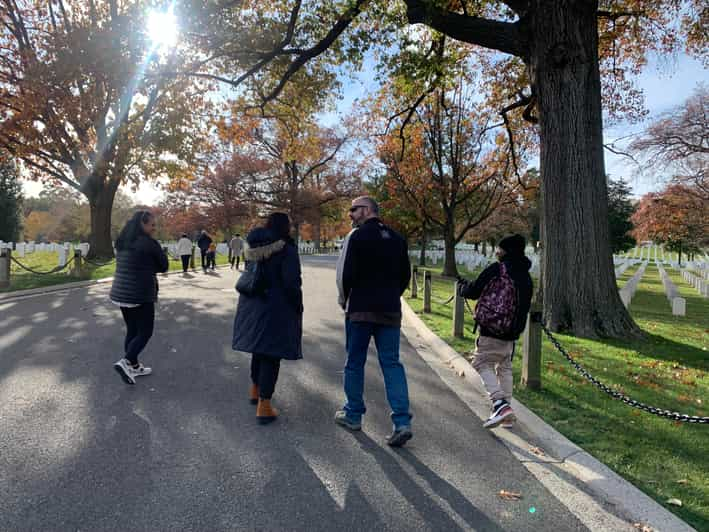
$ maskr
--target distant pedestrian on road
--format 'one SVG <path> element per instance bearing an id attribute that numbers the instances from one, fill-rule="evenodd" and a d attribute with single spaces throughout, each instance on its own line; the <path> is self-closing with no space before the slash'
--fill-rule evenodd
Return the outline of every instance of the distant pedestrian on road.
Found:
<path id="1" fill-rule="evenodd" d="M 181 237 L 178 241 L 176 248 L 176 252 L 178 256 L 180 256 L 182 263 L 183 273 L 187 273 L 191 256 L 193 252 L 193 246 L 192 241 L 188 237 L 186 233 L 182 233 Z"/>
<path id="2" fill-rule="evenodd" d="M 245 259 L 245 271 L 242 276 L 254 274 L 259 278 L 259 289 L 253 294 L 239 296 L 233 331 L 232 349 L 252 353 L 251 368 L 251 384 L 249 398 L 252 404 L 257 404 L 256 416 L 260 423 L 265 424 L 275 420 L 279 413 L 270 405 L 278 376 L 281 359 L 296 360 L 302 358 L 302 319 L 303 309 L 301 269 L 296 245 L 290 234 L 290 220 L 285 213 L 272 213 L 268 218 L 265 227 L 253 229 L 247 236 L 244 253 Z"/>
<path id="3" fill-rule="evenodd" d="M 496 250 L 497 262 L 487 267 L 473 283 L 463 282 L 459 283 L 459 291 L 462 297 L 478 300 L 475 311 L 476 328 L 481 328 L 476 344 L 473 366 L 480 375 L 492 403 L 491 415 L 484 423 L 483 427 L 492 428 L 502 424 L 507 427 L 511 426 L 514 419 L 514 413 L 511 404 L 513 389 L 512 358 L 514 354 L 515 342 L 525 328 L 533 291 L 532 279 L 529 273 L 531 262 L 524 254 L 526 240 L 520 235 L 513 235 L 500 240 Z"/>
<path id="4" fill-rule="evenodd" d="M 406 241 L 398 234 L 380 221 L 378 204 L 371 197 L 363 196 L 354 199 L 348 213 L 356 229 L 346 239 L 338 263 L 338 287 L 341 294 L 340 302 L 346 313 L 346 342 L 347 358 L 344 375 L 345 406 L 335 414 L 335 422 L 351 430 L 360 430 L 362 417 L 366 411 L 363 397 L 364 371 L 370 339 L 374 337 L 386 390 L 386 395 L 392 411 L 393 433 L 386 439 L 389 446 L 402 447 L 412 436 L 407 383 L 404 367 L 399 359 L 401 312 L 400 297 L 408 285 L 410 278 L 410 267 Z"/>
<path id="5" fill-rule="evenodd" d="M 139 362 L 138 357 L 147 344 L 153 333 L 154 317 L 154 306 L 158 296 L 158 282 L 156 273 L 165 273 L 168 269 L 168 258 L 160 245 L 154 238 L 156 227 L 156 217 L 149 211 L 137 211 L 122 230 L 116 241 L 117 261 L 116 270 L 110 294 L 111 301 L 120 307 L 126 326 L 126 335 L 124 343 L 125 356 L 114 364 L 114 368 L 127 384 L 135 384 L 135 377 L 149 375 L 153 370 Z"/>
<path id="6" fill-rule="evenodd" d="M 229 243 L 230 260 L 231 268 L 232 269 L 235 267 L 237 271 L 239 268 L 239 264 L 242 252 L 243 252 L 243 241 L 238 232 L 233 237 Z"/>
<path id="7" fill-rule="evenodd" d="M 208 272 L 207 271 L 207 254 L 209 247 L 212 242 L 212 238 L 208 234 L 206 230 L 202 230 L 201 234 L 197 241 L 197 245 L 200 250 L 201 259 L 201 263 L 204 273 Z"/>

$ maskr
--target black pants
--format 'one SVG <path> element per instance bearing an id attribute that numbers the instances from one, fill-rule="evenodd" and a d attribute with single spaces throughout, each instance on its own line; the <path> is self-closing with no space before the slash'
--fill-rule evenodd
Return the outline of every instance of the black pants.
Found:
<path id="1" fill-rule="evenodd" d="M 182 266 L 183 268 L 183 272 L 187 273 L 191 256 L 192 255 L 181 255 Z"/>
<path id="2" fill-rule="evenodd" d="M 280 359 L 254 353 L 251 362 L 251 381 L 259 387 L 259 397 L 263 399 L 271 399 L 274 392 L 279 373 L 280 363 Z"/>
<path id="3" fill-rule="evenodd" d="M 205 250 L 201 250 L 201 263 L 203 270 L 206 270 L 208 266 L 206 253 L 208 252 Z"/>
<path id="4" fill-rule="evenodd" d="M 134 365 L 138 363 L 138 356 L 146 346 L 153 333 L 154 321 L 154 303 L 146 303 L 133 308 L 120 307 L 127 329 L 124 345 L 125 357 Z"/>
<path id="5" fill-rule="evenodd" d="M 216 253 L 212 253 L 210 252 L 207 256 L 207 268 L 212 268 L 210 269 L 214 270 L 216 266 Z"/>

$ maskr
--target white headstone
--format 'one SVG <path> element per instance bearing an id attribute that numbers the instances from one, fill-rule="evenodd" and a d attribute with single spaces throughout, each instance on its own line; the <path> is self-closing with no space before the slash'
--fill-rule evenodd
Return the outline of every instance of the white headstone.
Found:
<path id="1" fill-rule="evenodd" d="M 685 316 L 686 308 L 686 303 L 684 298 L 679 297 L 675 297 L 672 301 L 672 314 L 678 316 Z"/>

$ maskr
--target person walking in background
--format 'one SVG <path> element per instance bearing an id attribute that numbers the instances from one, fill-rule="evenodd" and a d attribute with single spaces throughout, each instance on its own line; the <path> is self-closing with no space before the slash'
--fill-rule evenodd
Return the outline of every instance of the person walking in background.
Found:
<path id="1" fill-rule="evenodd" d="M 156 230 L 156 218 L 150 211 L 137 211 L 127 223 L 116 240 L 116 270 L 109 297 L 113 303 L 119 306 L 126 325 L 126 334 L 124 344 L 124 356 L 114 363 L 114 368 L 127 384 L 135 384 L 135 377 L 149 375 L 153 370 L 139 362 L 138 357 L 152 336 L 154 323 L 154 306 L 158 296 L 158 283 L 156 274 L 168 271 L 168 258 L 160 245 L 154 238 Z"/>
<path id="2" fill-rule="evenodd" d="M 346 399 L 344 407 L 335 413 L 335 422 L 351 430 L 361 430 L 361 420 L 366 411 L 363 397 L 364 371 L 370 339 L 374 337 L 380 365 L 385 383 L 386 395 L 392 411 L 393 433 L 386 439 L 389 446 L 402 447 L 412 436 L 407 381 L 404 368 L 399 358 L 401 315 L 400 298 L 410 281 L 410 266 L 406 241 L 397 233 L 380 221 L 378 204 L 371 197 L 364 196 L 354 199 L 348 213 L 356 229 L 347 238 L 340 257 L 342 264 L 338 266 L 339 291 L 342 295 L 340 302 L 346 313 L 346 342 L 347 358 L 344 375 L 344 388 Z"/>
<path id="3" fill-rule="evenodd" d="M 238 233 L 233 236 L 233 237 L 229 243 L 230 259 L 231 268 L 239 269 L 239 264 L 242 252 L 243 252 L 243 241 Z"/>
<path id="4" fill-rule="evenodd" d="M 192 242 L 188 237 L 186 233 L 182 233 L 181 238 L 177 241 L 176 251 L 177 255 L 181 258 L 183 273 L 187 273 L 191 256 L 193 252 L 193 246 Z"/>
<path id="5" fill-rule="evenodd" d="M 207 253 L 207 268 L 214 271 L 216 267 L 216 251 L 217 247 L 216 243 L 212 242 L 209 246 Z"/>
<path id="6" fill-rule="evenodd" d="M 209 247 L 212 242 L 212 238 L 208 234 L 206 230 L 202 230 L 200 235 L 197 241 L 197 245 L 200 250 L 201 259 L 201 263 L 204 273 L 208 272 L 207 271 L 207 254 Z"/>
<path id="7" fill-rule="evenodd" d="M 502 424 L 507 427 L 512 425 L 514 414 L 511 404 L 513 389 L 512 361 L 516 341 L 524 330 L 533 292 L 533 286 L 530 274 L 531 262 L 524 254 L 526 242 L 523 236 L 517 234 L 501 239 L 496 250 L 497 262 L 487 267 L 472 284 L 461 279 L 458 285 L 459 294 L 466 299 L 478 299 L 475 311 L 476 328 L 481 328 L 476 344 L 473 367 L 480 375 L 492 403 L 491 414 L 482 426 L 492 428 Z"/>
<path id="8" fill-rule="evenodd" d="M 270 404 L 278 377 L 281 359 L 296 360 L 302 358 L 302 324 L 303 306 L 301 269 L 297 248 L 290 234 L 290 220 L 286 214 L 277 212 L 268 216 L 265 227 L 253 229 L 247 236 L 244 253 L 245 259 L 245 270 L 238 281 L 246 281 L 251 276 L 252 287 L 250 292 L 240 291 L 234 323 L 232 349 L 251 353 L 251 384 L 249 398 L 252 404 L 257 404 L 256 417 L 261 424 L 273 422 L 279 414 Z M 236 290 L 241 290 L 239 282 Z"/>

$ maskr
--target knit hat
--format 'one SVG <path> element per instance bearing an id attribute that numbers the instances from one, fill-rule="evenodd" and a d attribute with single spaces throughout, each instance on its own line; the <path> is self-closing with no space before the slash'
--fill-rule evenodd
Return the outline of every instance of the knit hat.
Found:
<path id="1" fill-rule="evenodd" d="M 523 256 L 526 245 L 526 241 L 524 237 L 518 234 L 517 234 L 503 238 L 498 244 L 498 247 L 506 252 L 509 256 Z"/>

